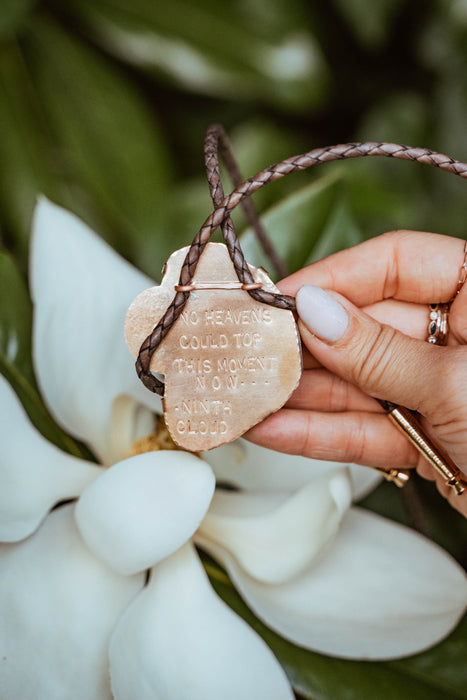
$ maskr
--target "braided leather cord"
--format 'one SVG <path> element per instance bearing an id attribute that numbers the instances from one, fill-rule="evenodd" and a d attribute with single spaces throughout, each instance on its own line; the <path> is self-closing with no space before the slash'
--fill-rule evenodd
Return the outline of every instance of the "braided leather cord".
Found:
<path id="1" fill-rule="evenodd" d="M 206 172 L 211 196 L 215 209 L 222 203 L 225 197 L 219 170 L 218 153 L 219 141 L 223 144 L 224 148 L 230 150 L 226 135 L 222 128 L 218 128 L 214 127 L 209 129 L 205 140 L 205 146 L 204 151 Z M 238 238 L 235 232 L 234 225 L 229 215 L 222 223 L 221 230 L 238 277 L 240 281 L 253 284 L 254 280 L 243 255 Z M 234 182 L 240 178 L 240 184 L 242 179 L 234 161 L 233 160 L 234 169 L 236 176 Z M 245 199 L 243 205 L 249 200 Z"/>
<path id="2" fill-rule="evenodd" d="M 222 206 L 225 196 L 220 176 L 218 156 L 219 144 L 221 147 L 224 161 L 236 187 L 242 184 L 242 178 L 236 162 L 227 136 L 223 128 L 219 125 L 214 125 L 208 130 L 205 142 L 205 165 L 211 196 L 215 209 Z M 244 256 L 230 216 L 228 216 L 221 225 L 222 233 L 239 280 L 244 284 L 250 284 L 255 282 Z M 287 275 L 288 271 L 278 257 L 270 241 L 267 233 L 259 220 L 252 202 L 247 196 L 241 202 L 249 222 L 253 228 L 267 256 L 271 259 L 276 270 L 283 276 Z M 289 296 L 271 293 L 257 288 L 248 292 L 255 300 L 283 308 L 291 309 L 295 308 L 295 299 Z"/>
<path id="3" fill-rule="evenodd" d="M 221 125 L 213 125 L 208 130 L 205 141 L 205 160 L 206 172 L 212 200 L 215 208 L 219 206 L 225 197 L 220 176 L 218 154 L 219 149 L 225 165 L 235 187 L 242 185 L 243 179 L 234 156 L 230 141 L 225 131 Z M 287 267 L 276 251 L 256 212 L 254 205 L 250 198 L 245 198 L 241 203 L 249 223 L 253 229 L 263 250 L 279 277 L 286 277 L 289 273 Z M 241 268 L 237 273 L 241 279 L 241 269 L 249 270 L 247 263 L 244 260 L 240 245 L 237 244 L 237 254 L 243 261 Z"/>
<path id="4" fill-rule="evenodd" d="M 235 189 L 224 198 L 217 162 L 217 145 L 221 137 L 219 127 L 215 127 L 208 133 L 206 149 L 206 161 L 210 168 L 210 185 L 215 208 L 196 235 L 188 251 L 180 273 L 179 285 L 189 285 L 195 273 L 198 262 L 214 231 L 220 226 L 239 279 L 242 283 L 250 283 L 254 281 L 250 271 L 244 259 L 233 225 L 229 221 L 230 213 L 262 187 L 281 178 L 290 173 L 323 163 L 350 158 L 380 156 L 411 161 L 433 166 L 467 179 L 467 165 L 453 158 L 428 149 L 416 148 L 397 144 L 378 142 L 350 143 L 314 149 L 310 152 L 286 159 L 280 163 L 272 165 L 240 184 L 236 184 L 238 177 L 234 177 Z M 143 384 L 153 392 L 163 395 L 165 385 L 151 374 L 150 365 L 152 356 L 180 315 L 189 296 L 189 292 L 177 292 L 163 317 L 142 344 L 136 363 L 136 371 Z M 258 301 L 289 310 L 295 310 L 295 300 L 291 297 L 269 293 L 256 289 L 247 292 Z M 229 158 L 228 148 L 224 148 L 224 154 Z"/>

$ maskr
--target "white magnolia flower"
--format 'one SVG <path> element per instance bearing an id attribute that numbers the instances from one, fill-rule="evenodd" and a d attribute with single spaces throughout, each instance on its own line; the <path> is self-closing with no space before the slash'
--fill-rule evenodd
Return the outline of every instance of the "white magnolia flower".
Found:
<path id="1" fill-rule="evenodd" d="M 128 304 L 152 282 L 125 262 L 73 216 L 42 199 L 36 212 L 32 245 L 31 281 L 34 306 L 34 358 L 40 389 L 56 421 L 91 448 L 102 466 L 69 456 L 47 442 L 30 423 L 9 384 L 0 376 L 0 539 L 7 543 L 0 546 L 0 697 L 4 700 L 106 700 L 218 700 L 289 700 L 293 695 L 281 667 L 261 638 L 214 594 L 191 539 L 223 564 L 241 595 L 261 619 L 289 640 L 314 650 L 349 658 L 393 658 L 422 650 L 445 636 L 457 622 L 466 604 L 466 584 L 462 570 L 447 554 L 417 534 L 366 511 L 350 507 L 352 488 L 357 496 L 372 486 L 375 476 L 368 470 L 342 467 L 273 453 L 240 440 L 199 457 L 180 451 L 160 450 L 128 457 L 154 429 L 154 413 L 160 412 L 160 401 L 140 384 L 123 340 L 123 320 Z M 220 481 L 228 481 L 242 488 L 238 491 L 215 490 L 214 471 Z M 57 502 L 78 497 L 78 501 L 50 510 Z"/>

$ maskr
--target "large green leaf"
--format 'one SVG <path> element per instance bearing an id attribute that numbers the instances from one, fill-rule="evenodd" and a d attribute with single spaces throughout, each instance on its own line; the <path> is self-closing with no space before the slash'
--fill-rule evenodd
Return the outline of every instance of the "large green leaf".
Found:
<path id="1" fill-rule="evenodd" d="M 200 176 L 199 178 L 187 180 L 174 186 L 167 198 L 165 230 L 165 234 L 162 238 L 161 243 L 168 258 L 173 250 L 185 246 L 190 245 L 198 230 L 213 208 L 207 181 Z"/>
<path id="2" fill-rule="evenodd" d="M 0 16 L 0 39 L 4 37 L 10 38 L 20 31 L 23 23 L 38 0 L 2 0 Z"/>
<path id="3" fill-rule="evenodd" d="M 31 356 L 31 337 L 32 307 L 25 284 L 15 264 L 7 254 L 0 251 L 0 373 L 4 375 L 16 392 L 29 416 L 36 427 L 45 437 L 64 450 L 78 456 L 89 458 L 89 453 L 61 430 L 55 423 L 48 412 L 40 396 L 35 382 Z"/>
<path id="4" fill-rule="evenodd" d="M 338 197 L 340 180 L 340 172 L 335 172 L 303 188 L 297 192 L 287 197 L 271 208 L 260 218 L 278 254 L 285 263 L 290 272 L 295 271 L 307 263 L 328 222 Z M 252 230 L 248 228 L 241 237 L 241 244 L 247 260 L 250 264 L 267 268 L 269 264 Z"/>
<path id="5" fill-rule="evenodd" d="M 64 192 L 62 186 L 54 175 L 53 158 L 47 131 L 47 123 L 37 99 L 33 82 L 19 45 L 15 40 L 0 45 L 0 159 L 2 166 L 0 172 L 0 204 L 3 222 L 8 228 L 14 239 L 15 251 L 21 259 L 22 267 L 26 266 L 30 225 L 33 210 L 38 194 L 43 193 L 52 198 L 64 202 Z"/>
<path id="6" fill-rule="evenodd" d="M 13 366 L 29 384 L 35 384 L 34 374 L 31 357 L 31 339 L 32 307 L 25 284 L 15 264 L 9 255 L 4 252 L 0 251 L 0 350 L 2 361 L 6 366 Z"/>
<path id="7" fill-rule="evenodd" d="M 54 133 L 55 147 L 64 164 L 67 176 L 82 186 L 93 199 L 97 210 L 104 213 L 107 223 L 107 236 L 120 251 L 133 259 L 143 268 L 159 267 L 163 261 L 158 251 L 158 237 L 160 225 L 160 210 L 172 179 L 166 145 L 157 123 L 135 86 L 115 70 L 111 63 L 63 30 L 52 21 L 36 18 L 28 45 L 36 79 L 38 92 Z"/>
<path id="8" fill-rule="evenodd" d="M 229 134 L 236 159 L 239 165 L 244 180 L 272 164 L 311 148 L 312 143 L 306 143 L 295 133 L 283 128 L 277 124 L 264 118 L 245 121 L 235 126 Z M 307 178 L 303 173 L 296 173 L 282 178 L 266 187 L 261 188 L 254 196 L 254 201 L 259 211 L 263 211 L 271 206 L 289 194 L 296 192 L 298 188 L 302 187 Z M 223 185 L 226 192 L 232 189 L 230 181 L 227 176 Z M 237 213 L 241 207 L 237 207 Z"/>
<path id="9" fill-rule="evenodd" d="M 211 559 L 205 558 L 205 565 L 214 588 L 221 597 L 263 637 L 285 669 L 294 688 L 300 695 L 310 700 L 424 700 L 456 700 L 467 697 L 467 618 L 462 622 L 448 639 L 426 652 L 403 660 L 387 662 L 368 662 L 343 660 L 321 655 L 298 647 L 275 634 L 255 617 L 237 594 L 226 574 Z M 395 596 L 395 609 L 398 600 Z"/>
<path id="10" fill-rule="evenodd" d="M 341 197 L 332 211 L 329 217 L 326 225 L 321 235 L 316 242 L 306 263 L 309 264 L 328 256 L 336 252 L 350 247 L 357 244 L 364 239 L 352 216 L 347 202 L 345 198 Z"/>
<path id="11" fill-rule="evenodd" d="M 299 3 L 295 3 L 295 13 L 299 15 L 291 27 L 289 18 L 282 21 L 282 32 L 269 26 L 268 33 L 264 32 L 265 22 L 252 20 L 251 13 L 243 14 L 240 5 L 220 4 L 211 0 L 203 0 L 194 3 L 189 0 L 164 0 L 155 4 L 152 0 L 80 0 L 72 5 L 103 47 L 126 61 L 164 77 L 182 88 L 232 100 L 249 99 L 272 102 L 289 110 L 310 108 L 322 100 L 327 77 L 323 57 L 313 36 L 305 26 Z M 281 8 L 284 17 L 292 11 L 289 3 Z"/>

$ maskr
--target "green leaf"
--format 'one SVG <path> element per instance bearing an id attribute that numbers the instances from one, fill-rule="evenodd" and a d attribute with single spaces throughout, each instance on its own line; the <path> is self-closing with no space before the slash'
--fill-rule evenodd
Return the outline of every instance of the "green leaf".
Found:
<path id="1" fill-rule="evenodd" d="M 89 459 L 89 453 L 59 428 L 49 414 L 40 396 L 35 382 L 31 356 L 31 339 L 32 305 L 24 282 L 15 264 L 7 254 L 0 251 L 0 373 L 4 375 L 17 394 L 34 425 L 45 437 L 62 449 L 77 456 Z"/>
<path id="2" fill-rule="evenodd" d="M 417 167 L 416 165 L 394 160 L 387 158 L 364 158 L 346 162 L 345 166 L 345 180 L 346 200 L 351 204 L 352 214 L 358 222 L 365 238 L 371 237 L 396 228 L 410 228 L 410 222 L 415 223 L 416 218 L 420 213 L 414 205 L 412 199 L 412 195 L 419 185 L 416 180 L 402 191 L 398 186 L 398 181 L 406 176 L 404 169 Z M 411 168 L 410 172 L 415 177 Z"/>
<path id="3" fill-rule="evenodd" d="M 233 151 L 244 179 L 249 177 L 269 166 L 302 151 L 306 148 L 300 138 L 293 132 L 263 118 L 253 118 L 234 127 L 229 135 L 231 139 Z M 297 191 L 297 187 L 303 186 L 303 176 L 300 172 L 280 179 L 266 187 L 261 188 L 254 196 L 255 205 L 260 212 L 271 206 L 289 194 Z M 227 193 L 233 188 L 227 175 L 224 181 L 224 188 Z M 237 213 L 241 207 L 237 207 Z"/>
<path id="4" fill-rule="evenodd" d="M 341 198 L 333 209 L 321 236 L 316 242 L 306 263 L 306 265 L 321 259 L 341 250 L 345 249 L 357 244 L 363 240 L 363 236 L 360 230 L 357 226 L 352 216 L 345 198 Z"/>
<path id="5" fill-rule="evenodd" d="M 424 653 L 402 660 L 387 662 L 350 661 L 321 655 L 298 647 L 277 635 L 256 618 L 237 594 L 224 571 L 208 557 L 202 556 L 213 586 L 222 599 L 263 637 L 284 668 L 296 692 L 304 698 L 311 700 L 336 700 L 342 698 L 348 700 L 398 700 L 409 698 L 413 700 L 456 700 L 467 697 L 467 665 L 465 661 L 467 654 L 467 617 L 462 621 L 448 639 Z M 398 603 L 395 596 L 395 608 Z"/>
<path id="6" fill-rule="evenodd" d="M 308 109 L 322 101 L 327 77 L 324 61 L 318 45 L 297 8 L 298 16 L 292 28 L 289 21 L 283 21 L 282 33 L 276 29 L 273 36 L 262 31 L 263 23 L 251 21 L 249 14 L 244 18 L 238 8 L 208 0 L 194 3 L 189 0 L 167 0 L 155 3 L 150 0 L 92 0 L 88 2 L 81 0 L 73 5 L 74 9 L 90 28 L 93 36 L 104 48 L 125 61 L 164 77 L 184 89 L 236 101 L 244 99 L 271 102 L 290 111 Z"/>
<path id="7" fill-rule="evenodd" d="M 339 192 L 340 172 L 335 172 L 301 189 L 297 192 L 287 197 L 271 208 L 262 216 L 261 220 L 279 256 L 286 264 L 290 272 L 294 272 L 307 263 L 324 230 L 327 225 Z M 268 262 L 252 230 L 248 228 L 241 237 L 241 245 L 248 263 L 258 266 L 268 267 Z"/>
<path id="8" fill-rule="evenodd" d="M 0 205 L 3 220 L 12 234 L 15 246 L 15 251 L 25 269 L 28 253 L 28 246 L 31 218 L 38 194 L 43 193 L 57 201 L 64 202 L 63 187 L 54 176 L 53 162 L 46 123 L 37 100 L 33 82 L 19 46 L 14 40 L 0 46 L 0 159 L 2 166 L 0 173 Z"/>
<path id="9" fill-rule="evenodd" d="M 210 197 L 208 184 L 205 178 L 200 177 L 176 184 L 168 195 L 164 210 L 166 218 L 162 226 L 163 234 L 160 240 L 160 249 L 168 259 L 174 249 L 190 245 L 198 230 L 214 208 Z M 156 275 L 161 271 L 157 270 Z"/>
<path id="10" fill-rule="evenodd" d="M 21 276 L 12 259 L 5 252 L 0 252 L 0 354 L 4 363 L 15 367 L 28 383 L 35 384 L 34 374 L 31 357 L 31 341 L 32 307 L 26 287 Z"/>
<path id="11" fill-rule="evenodd" d="M 158 267 L 165 261 L 158 255 L 159 211 L 170 185 L 172 177 L 165 141 L 153 116 L 137 88 L 116 71 L 112 64 L 84 44 L 63 31 L 50 20 L 40 19 L 35 21 L 29 42 L 30 56 L 36 77 L 37 89 L 54 134 L 54 144 L 68 177 L 82 186 L 93 199 L 96 209 L 106 217 L 108 238 L 121 252 L 134 260 L 139 266 L 147 269 L 153 259 Z"/>
<path id="12" fill-rule="evenodd" d="M 10 38 L 16 33 L 21 30 L 22 25 L 34 6 L 37 2 L 37 0 L 2 0 L 0 16 L 0 38 L 6 37 Z"/>

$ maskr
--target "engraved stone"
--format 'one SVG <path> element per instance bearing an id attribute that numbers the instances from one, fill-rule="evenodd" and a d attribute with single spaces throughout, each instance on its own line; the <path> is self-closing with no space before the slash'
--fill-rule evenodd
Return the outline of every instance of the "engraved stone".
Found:
<path id="1" fill-rule="evenodd" d="M 242 289 L 196 289 L 191 292 L 182 314 L 152 357 L 151 370 L 165 375 L 164 417 L 175 444 L 192 451 L 203 451 L 234 440 L 284 404 L 298 384 L 301 373 L 300 339 L 292 312 L 258 302 Z M 188 246 L 173 253 L 169 258 L 161 285 L 144 291 L 130 304 L 125 323 L 125 338 L 131 353 L 136 359 L 141 344 L 160 320 L 173 299 L 181 268 L 187 252 Z M 229 284 L 239 282 L 225 244 L 209 243 L 199 261 L 192 284 L 217 282 Z M 261 282 L 264 290 L 278 292 L 264 270 L 250 266 L 255 282 Z"/>

